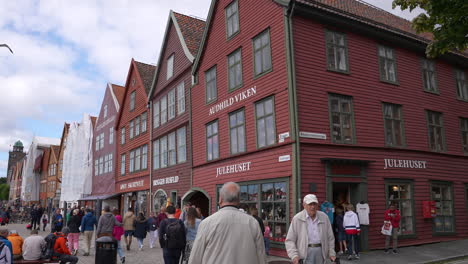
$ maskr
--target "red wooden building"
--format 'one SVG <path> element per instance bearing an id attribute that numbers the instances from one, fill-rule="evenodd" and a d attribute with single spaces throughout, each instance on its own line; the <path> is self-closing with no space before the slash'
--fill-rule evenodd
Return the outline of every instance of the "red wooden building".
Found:
<path id="1" fill-rule="evenodd" d="M 117 147 L 116 167 L 115 186 L 115 192 L 121 194 L 121 209 L 124 213 L 130 208 L 134 209 L 136 214 L 140 211 L 148 215 L 148 203 L 147 203 L 149 188 L 149 144 L 150 139 L 149 132 L 149 113 L 147 105 L 147 99 L 156 66 L 138 62 L 132 59 L 126 81 L 124 97 L 117 116 L 115 125 L 117 138 L 115 143 Z"/>
<path id="2" fill-rule="evenodd" d="M 181 197 L 189 190 L 191 182 L 191 137 L 189 121 L 190 120 L 189 91 L 192 83 L 191 74 L 191 67 L 197 52 L 204 28 L 204 21 L 195 18 L 170 11 L 159 59 L 158 67 L 154 76 L 153 86 L 149 94 L 149 103 L 152 107 L 152 132 L 151 138 L 152 168 L 150 179 L 152 198 L 152 209 L 157 213 L 162 205 L 165 205 L 168 199 L 175 204 L 181 204 Z M 196 200 L 198 196 L 188 195 L 186 199 Z M 207 207 L 204 214 L 208 214 Z"/>
<path id="3" fill-rule="evenodd" d="M 426 60 L 424 50 L 431 36 L 416 34 L 408 21 L 360 1 L 298 0 L 285 1 L 221 0 L 212 1 L 205 34 L 193 68 L 195 84 L 191 91 L 193 144 L 193 185 L 208 196 L 212 212 L 216 210 L 217 189 L 226 181 L 237 181 L 241 186 L 241 198 L 243 206 L 258 208 L 262 218 L 269 221 L 272 232 L 273 247 L 281 248 L 288 226 L 294 214 L 302 209 L 301 198 L 308 193 L 316 193 L 321 201 L 327 200 L 339 207 L 346 203 L 368 203 L 370 210 L 370 224 L 363 227 L 362 249 L 383 248 L 384 240 L 379 231 L 382 224 L 384 211 L 391 202 L 396 203 L 402 214 L 400 237 L 400 245 L 420 244 L 468 237 L 467 193 L 468 189 L 468 88 L 466 80 L 468 61 L 466 54 L 451 53 L 434 60 Z M 436 214 L 427 218 L 423 215 L 423 201 L 434 201 Z"/>

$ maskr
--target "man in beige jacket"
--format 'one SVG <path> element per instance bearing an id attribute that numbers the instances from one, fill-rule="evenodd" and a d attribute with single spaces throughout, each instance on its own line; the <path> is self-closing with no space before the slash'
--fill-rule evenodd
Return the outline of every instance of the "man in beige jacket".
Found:
<path id="1" fill-rule="evenodd" d="M 319 206 L 317 197 L 313 194 L 309 194 L 304 197 L 303 202 L 304 210 L 295 215 L 290 225 L 285 243 L 288 256 L 292 259 L 293 264 L 298 264 L 301 259 L 304 264 L 323 264 L 327 260 L 335 261 L 336 257 L 336 253 L 334 249 L 335 243 L 333 231 L 328 217 L 325 213 L 318 211 Z"/>
<path id="2" fill-rule="evenodd" d="M 224 184 L 220 191 L 220 199 L 219 203 L 221 208 L 218 212 L 203 220 L 200 224 L 196 238 L 190 255 L 189 264 L 216 264 L 220 263 L 225 264 L 266 264 L 265 248 L 262 235 L 259 224 L 256 219 L 251 216 L 240 211 L 238 208 L 240 204 L 240 186 L 232 181 Z"/>
<path id="3" fill-rule="evenodd" d="M 132 238 L 134 234 L 136 217 L 133 212 L 133 208 L 129 208 L 127 212 L 124 216 L 123 220 L 124 234 L 127 250 L 130 250 L 132 241 Z"/>

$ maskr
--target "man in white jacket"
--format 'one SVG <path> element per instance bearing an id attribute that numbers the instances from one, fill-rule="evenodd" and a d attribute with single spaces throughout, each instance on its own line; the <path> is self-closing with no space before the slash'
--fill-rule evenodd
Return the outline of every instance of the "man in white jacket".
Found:
<path id="1" fill-rule="evenodd" d="M 319 207 L 317 196 L 313 194 L 309 194 L 304 197 L 303 202 L 304 210 L 296 214 L 293 219 L 289 228 L 285 243 L 288 256 L 292 259 L 293 264 L 298 264 L 301 259 L 304 264 L 323 264 L 327 260 L 335 261 L 336 257 L 336 253 L 334 249 L 335 245 L 335 241 L 333 231 L 328 217 L 325 213 L 318 211 Z"/>

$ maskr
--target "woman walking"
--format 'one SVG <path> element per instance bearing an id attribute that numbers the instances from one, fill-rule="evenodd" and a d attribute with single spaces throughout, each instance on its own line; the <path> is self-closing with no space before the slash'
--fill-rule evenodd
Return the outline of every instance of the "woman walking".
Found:
<path id="1" fill-rule="evenodd" d="M 125 254 L 121 246 L 121 238 L 124 233 L 124 230 L 122 226 L 116 226 L 115 224 L 113 231 L 113 237 L 116 239 L 117 243 L 117 252 L 121 261 L 122 264 L 126 263 L 125 262 Z M 113 211 L 114 217 L 115 215 L 116 220 L 122 223 L 122 217 L 119 213 L 119 211 L 118 209 L 114 209 Z"/>
<path id="2" fill-rule="evenodd" d="M 196 209 L 197 208 L 190 207 L 188 210 L 187 215 L 187 219 L 184 223 L 186 231 L 186 245 L 185 250 L 183 256 L 183 263 L 188 263 L 193 244 L 196 237 L 199 225 L 201 221 L 198 217 L 198 213 Z"/>
<path id="3" fill-rule="evenodd" d="M 148 231 L 148 225 L 147 220 L 144 215 L 144 214 L 140 212 L 137 219 L 136 220 L 135 230 L 134 235 L 137 239 L 139 246 L 139 250 L 142 251 L 143 249 L 143 243 L 145 238 Z"/>
<path id="4" fill-rule="evenodd" d="M 70 230 L 70 232 L 68 235 L 68 239 L 70 251 L 75 257 L 78 252 L 79 242 L 80 228 L 81 224 L 81 220 L 78 214 L 79 213 L 79 209 L 74 209 L 71 216 L 69 221 L 68 222 L 68 226 Z"/>
<path id="5" fill-rule="evenodd" d="M 158 224 L 158 220 L 155 215 L 154 212 L 151 212 L 150 216 L 148 219 L 149 236 L 150 242 L 150 248 L 153 248 L 158 237 L 157 230 Z"/>

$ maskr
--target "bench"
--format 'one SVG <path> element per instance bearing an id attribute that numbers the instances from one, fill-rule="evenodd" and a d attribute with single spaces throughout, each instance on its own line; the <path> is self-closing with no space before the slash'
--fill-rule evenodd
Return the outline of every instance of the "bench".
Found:
<path id="1" fill-rule="evenodd" d="M 57 260 L 24 260 L 20 259 L 22 260 L 14 260 L 14 263 L 17 264 L 35 264 L 52 263 L 58 263 L 61 261 Z"/>

